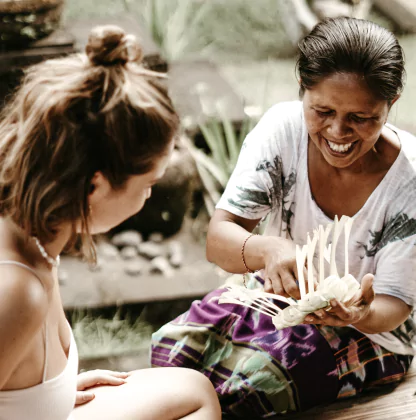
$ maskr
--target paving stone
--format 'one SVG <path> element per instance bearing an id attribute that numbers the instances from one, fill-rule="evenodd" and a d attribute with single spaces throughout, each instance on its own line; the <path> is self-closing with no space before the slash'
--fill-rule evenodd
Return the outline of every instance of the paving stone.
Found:
<path id="1" fill-rule="evenodd" d="M 150 242 L 159 243 L 163 242 L 164 236 L 162 233 L 158 232 L 155 232 L 151 234 L 148 239 Z"/>
<path id="2" fill-rule="evenodd" d="M 180 267 L 183 263 L 183 248 L 180 242 L 174 240 L 169 243 L 168 248 L 168 252 L 169 260 L 170 264 L 174 267 Z"/>
<path id="3" fill-rule="evenodd" d="M 139 246 L 142 242 L 143 241 L 142 236 L 140 233 L 134 230 L 127 230 L 116 234 L 111 238 L 111 243 L 117 247 L 121 247 L 130 246 L 138 248 Z"/>
<path id="4" fill-rule="evenodd" d="M 144 266 L 143 261 L 141 261 L 137 259 L 134 260 L 126 263 L 124 267 L 124 272 L 129 275 L 134 276 L 136 276 L 140 274 L 144 271 Z"/>
<path id="5" fill-rule="evenodd" d="M 120 256 L 125 260 L 129 260 L 135 258 L 138 254 L 138 252 L 137 247 L 133 246 L 127 246 L 123 248 L 122 248 L 120 252 Z"/>
<path id="6" fill-rule="evenodd" d="M 112 260 L 118 258 L 120 255 L 117 247 L 107 242 L 101 242 L 101 243 L 97 245 L 97 252 L 100 257 L 101 257 L 105 260 Z"/>
<path id="7" fill-rule="evenodd" d="M 165 255 L 166 251 L 164 245 L 151 242 L 142 242 L 138 247 L 139 254 L 144 256 L 150 259 L 153 259 L 157 257 Z"/>
<path id="8" fill-rule="evenodd" d="M 151 262 L 151 271 L 154 272 L 160 273 L 166 277 L 167 278 L 173 278 L 175 273 L 173 268 L 165 257 L 161 256 L 154 258 Z"/>

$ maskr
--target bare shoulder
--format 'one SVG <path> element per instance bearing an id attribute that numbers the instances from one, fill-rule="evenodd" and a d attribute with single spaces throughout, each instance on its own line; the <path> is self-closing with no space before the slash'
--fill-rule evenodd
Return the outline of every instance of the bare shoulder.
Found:
<path id="1" fill-rule="evenodd" d="M 37 329 L 37 326 L 42 324 L 47 312 L 48 304 L 48 294 L 44 286 L 34 274 L 27 270 L 14 266 L 0 266 L 0 329 L 3 320 L 14 321 L 22 327 L 21 323 L 28 323 L 27 327 Z"/>
<path id="2" fill-rule="evenodd" d="M 26 353 L 30 350 L 31 344 L 44 324 L 48 308 L 48 293 L 39 279 L 31 272 L 22 268 L 10 266 L 0 266 L 0 337 L 2 337 L 0 349 L 0 391 L 7 382 L 19 364 L 24 358 Z"/>

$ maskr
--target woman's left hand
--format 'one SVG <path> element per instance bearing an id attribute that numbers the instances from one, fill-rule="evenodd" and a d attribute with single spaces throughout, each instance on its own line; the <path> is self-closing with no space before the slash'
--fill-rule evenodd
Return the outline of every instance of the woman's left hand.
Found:
<path id="1" fill-rule="evenodd" d="M 330 302 L 331 308 L 330 310 L 326 310 L 322 309 L 310 314 L 306 316 L 304 323 L 311 324 L 320 324 L 332 326 L 345 326 L 358 323 L 366 318 L 370 312 L 370 306 L 376 296 L 373 287 L 374 275 L 368 274 L 363 277 L 360 290 L 349 302 L 343 303 L 336 300 L 335 299 Z"/>
<path id="2" fill-rule="evenodd" d="M 87 390 L 98 385 L 109 385 L 118 386 L 123 384 L 127 381 L 124 380 L 131 374 L 123 372 L 116 372 L 108 370 L 94 370 L 85 372 L 78 375 L 77 380 L 77 388 L 76 401 L 75 406 L 87 403 L 95 398 L 95 394 L 92 392 Z"/>

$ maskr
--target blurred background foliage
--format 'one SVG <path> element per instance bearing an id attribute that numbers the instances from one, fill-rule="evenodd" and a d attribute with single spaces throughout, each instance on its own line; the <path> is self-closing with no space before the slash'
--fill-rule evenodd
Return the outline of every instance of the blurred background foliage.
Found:
<path id="1" fill-rule="evenodd" d="M 143 22 L 168 60 L 180 60 L 196 56 L 207 58 L 217 63 L 222 73 L 236 90 L 244 97 L 248 105 L 260 106 L 266 109 L 276 102 L 298 99 L 297 81 L 295 76 L 296 46 L 288 34 L 288 28 L 295 31 L 293 23 L 288 23 L 291 14 L 290 1 L 284 0 L 97 0 L 71 0 L 66 3 L 64 21 L 82 17 L 116 16 L 127 13 Z M 393 109 L 391 115 L 391 122 L 405 129 L 415 132 L 416 124 L 413 117 L 414 94 L 416 87 L 416 35 L 398 35 L 406 54 L 408 79 L 406 87 L 401 99 Z M 375 10 L 371 10 L 370 19 L 390 29 L 395 28 L 390 21 Z"/>

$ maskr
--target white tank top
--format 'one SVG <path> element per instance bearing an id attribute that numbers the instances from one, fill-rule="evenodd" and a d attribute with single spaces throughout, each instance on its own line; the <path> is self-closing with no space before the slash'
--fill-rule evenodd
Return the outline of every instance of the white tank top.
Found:
<path id="1" fill-rule="evenodd" d="M 64 370 L 57 376 L 49 380 L 45 380 L 47 369 L 47 359 L 48 355 L 47 346 L 47 330 L 45 325 L 45 359 L 42 383 L 29 388 L 16 390 L 4 391 L 0 391 L 0 420 L 70 420 L 75 403 L 77 382 L 78 364 L 78 354 L 76 345 L 72 331 L 68 324 L 71 334 L 71 340 L 67 364 Z M 38 278 L 40 278 L 33 269 L 17 261 L 0 261 L 0 265 L 8 264 L 19 266 L 30 271 Z"/>

